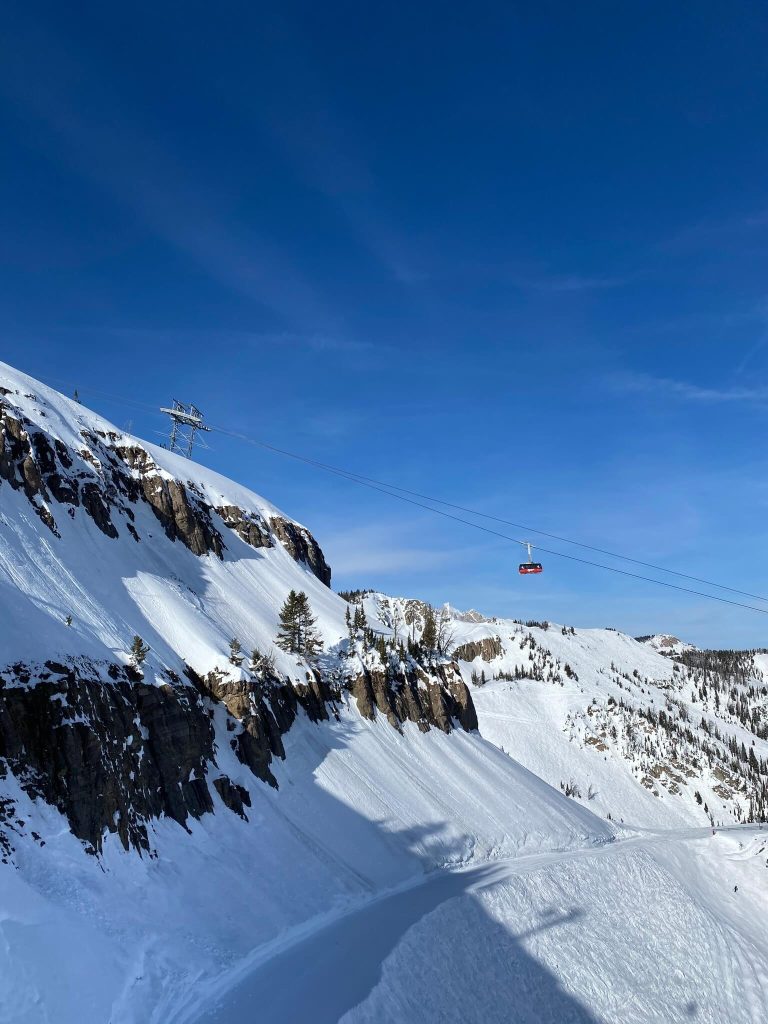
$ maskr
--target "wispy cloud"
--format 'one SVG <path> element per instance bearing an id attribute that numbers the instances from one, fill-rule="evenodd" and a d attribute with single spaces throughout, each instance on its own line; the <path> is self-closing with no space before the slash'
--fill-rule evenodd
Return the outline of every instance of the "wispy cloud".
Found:
<path id="1" fill-rule="evenodd" d="M 118 340 L 162 344 L 168 342 L 176 343 L 194 341 L 213 345 L 222 344 L 254 347 L 296 348 L 322 353 L 336 353 L 348 355 L 380 354 L 391 349 L 386 345 L 349 337 L 293 331 L 273 332 L 188 327 L 172 328 L 161 328 L 134 326 L 84 325 L 80 327 L 70 326 L 50 329 L 58 334 L 84 336 L 92 335 L 100 339 L 109 337 Z"/>
<path id="2" fill-rule="evenodd" d="M 495 263 L 476 262 L 469 265 L 465 264 L 432 268 L 417 267 L 404 263 L 399 263 L 393 268 L 399 281 L 411 285 L 431 281 L 476 280 L 480 278 L 500 282 L 523 291 L 550 293 L 573 293 L 605 290 L 619 288 L 639 279 L 643 275 L 639 271 L 623 274 L 588 274 L 576 272 L 553 272 L 538 269 L 532 270 L 503 262 Z"/>
<path id="3" fill-rule="evenodd" d="M 722 310 L 715 310 L 688 312 L 657 319 L 646 320 L 638 324 L 633 324 L 626 328 L 627 333 L 636 334 L 646 334 L 650 332 L 662 334 L 721 331 L 747 327 L 753 324 L 761 325 L 766 323 L 768 311 L 765 302 L 761 301 L 741 308 Z"/>
<path id="4" fill-rule="evenodd" d="M 610 386 L 618 391 L 660 397 L 674 397 L 684 401 L 699 403 L 729 403 L 733 402 L 760 403 L 768 403 L 768 387 L 727 387 L 719 388 L 702 386 L 692 382 L 634 372 L 624 372 L 611 375 L 608 379 Z"/>
<path id="5" fill-rule="evenodd" d="M 521 289 L 546 292 L 580 292 L 611 289 L 621 287 L 638 278 L 639 274 L 611 275 L 549 274 L 530 276 L 510 273 L 509 278 L 511 282 Z"/>
<path id="6" fill-rule="evenodd" d="M 190 177 L 188 165 L 159 138 L 146 133 L 139 110 L 132 110 L 125 97 L 109 93 L 98 67 L 69 53 L 62 42 L 44 33 L 38 26 L 24 28 L 17 24 L 14 51 L 16 57 L 3 62 L 0 90 L 16 107 L 49 157 L 53 156 L 73 172 L 88 180 L 126 209 L 149 231 L 184 255 L 213 280 L 269 309 L 290 325 L 333 333 L 338 323 L 315 288 L 279 248 L 244 228 L 225 198 Z M 45 72 L 38 74 L 24 62 L 31 56 Z"/>
<path id="7" fill-rule="evenodd" d="M 710 246 L 717 241 L 723 243 L 768 226 L 768 209 L 763 207 L 752 211 L 731 216 L 707 218 L 683 226 L 656 244 L 658 250 L 671 251 L 694 249 L 704 245 Z"/>
<path id="8" fill-rule="evenodd" d="M 279 343 L 290 344 L 311 349 L 318 352 L 361 353 L 381 352 L 385 346 L 365 340 L 346 338 L 337 336 L 317 335 L 289 335 L 274 339 Z"/>
<path id="9" fill-rule="evenodd" d="M 423 523 L 387 521 L 340 531 L 320 532 L 323 538 L 323 547 L 336 575 L 369 579 L 375 574 L 384 577 L 406 574 L 416 575 L 445 567 L 454 567 L 477 553 L 477 547 L 458 546 L 447 541 L 443 547 L 430 547 L 421 542 L 433 532 Z"/>
<path id="10" fill-rule="evenodd" d="M 284 9 L 274 9 L 263 26 L 271 51 L 279 56 L 272 69 L 272 87 L 277 101 L 255 109 L 247 96 L 241 101 L 249 116 L 258 120 L 260 130 L 268 136 L 300 180 L 325 198 L 364 250 L 399 283 L 413 283 L 401 277 L 400 270 L 411 258 L 412 242 L 398 226 L 395 212 L 383 195 L 369 161 L 356 140 L 361 134 L 359 124 L 342 113 L 322 62 L 304 40 L 300 24 Z M 238 102 L 232 89 L 227 95 L 228 102 Z"/>

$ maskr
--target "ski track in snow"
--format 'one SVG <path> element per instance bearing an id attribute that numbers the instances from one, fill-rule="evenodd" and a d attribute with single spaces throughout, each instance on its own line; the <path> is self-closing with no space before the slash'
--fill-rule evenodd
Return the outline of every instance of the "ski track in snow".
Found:
<path id="1" fill-rule="evenodd" d="M 173 1019 L 175 1024 L 289 1024 L 310 1019 L 314 1024 L 362 1024 L 367 1021 L 452 1022 L 571 1022 L 575 1024 L 693 1020 L 714 1024 L 721 1020 L 758 1024 L 768 1020 L 768 933 L 760 934 L 757 907 L 716 899 L 689 844 L 721 843 L 709 828 L 661 831 L 644 830 L 604 846 L 517 857 L 466 868 L 440 870 L 411 885 L 381 894 L 332 920 L 309 923 L 281 945 L 271 944 L 255 953 L 209 995 L 206 1010 Z M 582 917 L 588 932 L 590 911 L 564 907 L 545 911 L 540 922 L 520 936 L 513 915 L 504 918 L 519 984 L 479 998 L 476 1015 L 453 1004 L 421 1006 L 409 988 L 403 1006 L 384 983 L 390 965 L 396 978 L 399 946 L 419 928 L 429 941 L 417 946 L 416 955 L 433 961 L 441 955 L 443 928 L 428 926 L 447 904 L 459 900 L 491 901 L 523 876 L 562 876 L 566 867 L 596 860 L 620 889 L 627 856 L 653 879 L 653 871 L 641 866 L 646 857 L 680 895 L 661 909 L 673 929 L 688 916 L 700 926 L 699 934 L 681 936 L 685 944 L 696 943 L 691 961 L 664 964 L 666 935 L 653 936 L 644 955 L 658 975 L 657 989 L 631 1006 L 619 1005 L 610 985 L 601 994 L 591 966 L 588 977 L 561 946 L 561 978 L 524 950 L 525 939 L 537 933 L 577 925 Z M 730 1010 L 726 1019 L 718 1007 L 697 1001 L 697 985 L 685 976 L 697 959 L 713 972 Z M 485 914 L 473 931 L 471 913 L 458 949 L 451 949 L 444 969 L 454 977 L 467 948 L 483 941 Z M 631 903 L 647 896 L 626 885 L 619 896 L 631 918 Z M 725 835 L 763 836 L 756 826 L 732 826 Z M 617 921 L 607 943 L 622 946 L 622 923 Z M 601 904 L 600 888 L 581 895 L 581 902 Z M 666 1006 L 664 974 L 678 987 Z M 473 977 L 465 974 L 460 983 L 471 997 L 474 986 Z M 497 950 L 503 976 L 509 950 Z M 379 997 L 371 1009 L 365 1006 L 372 993 Z M 621 977 L 623 964 L 617 960 L 614 972 Z M 458 912 L 467 919 L 466 905 Z M 589 870 L 576 876 L 589 879 Z"/>
<path id="2" fill-rule="evenodd" d="M 34 828 L 47 845 L 18 842 L 17 866 L 0 872 L 0 1024 L 277 1024 L 281 1021 L 357 1024 L 511 1023 L 768 1024 L 766 853 L 758 831 L 691 828 L 705 818 L 693 795 L 697 786 L 720 818 L 734 817 L 707 777 L 681 786 L 679 795 L 644 788 L 621 753 L 589 747 L 573 720 L 594 699 L 602 710 L 609 698 L 661 709 L 668 693 L 683 702 L 693 720 L 715 718 L 658 650 L 611 630 L 526 626 L 512 620 L 454 620 L 456 644 L 498 640 L 503 652 L 491 661 L 461 662 L 479 716 L 480 734 L 421 732 L 410 722 L 399 733 L 383 719 L 363 720 L 351 700 L 341 701 L 338 719 L 314 726 L 302 713 L 284 738 L 287 760 L 273 763 L 280 793 L 258 782 L 231 750 L 223 708 L 216 706 L 216 769 L 250 791 L 248 821 L 239 819 L 212 793 L 215 813 L 189 823 L 189 834 L 167 819 L 150 822 L 154 859 L 124 853 L 115 835 L 106 836 L 103 859 L 86 858 L 58 811 L 29 797 L 11 772 L 2 784 L 28 834 Z M 346 603 L 279 545 L 254 550 L 217 519 L 226 543 L 225 558 L 200 557 L 168 538 L 145 503 L 135 505 L 138 545 L 117 517 L 119 539 L 106 539 L 80 507 L 70 516 L 54 505 L 60 539 L 46 533 L 23 492 L 3 487 L 0 520 L 0 641 L 6 661 L 88 656 L 99 661 L 123 660 L 136 632 L 150 644 L 146 681 L 162 682 L 161 667 L 240 674 L 228 661 L 228 639 L 238 635 L 245 651 L 273 649 L 279 607 L 291 588 L 307 591 L 327 649 L 346 635 Z M 105 420 L 0 363 L 12 400 L 35 425 L 77 452 L 85 441 L 80 430 L 121 433 Z M 187 482 L 214 508 L 231 503 L 267 521 L 278 509 L 232 481 L 154 446 L 144 445 L 162 476 Z M 370 593 L 362 600 L 372 627 L 405 631 L 407 601 Z M 533 643 L 576 672 L 558 682 L 513 678 L 531 667 Z M 276 665 L 285 676 L 302 679 L 303 666 L 276 649 Z M 567 799 L 557 787 L 572 777 L 586 795 L 584 802 Z M 740 722 L 717 720 L 740 743 L 754 739 Z M 768 654 L 756 657 L 757 681 L 768 682 Z M 486 673 L 487 685 L 472 687 L 472 674 Z M 757 754 L 768 755 L 768 741 L 756 740 Z M 631 830 L 614 823 L 622 817 L 639 825 Z"/>

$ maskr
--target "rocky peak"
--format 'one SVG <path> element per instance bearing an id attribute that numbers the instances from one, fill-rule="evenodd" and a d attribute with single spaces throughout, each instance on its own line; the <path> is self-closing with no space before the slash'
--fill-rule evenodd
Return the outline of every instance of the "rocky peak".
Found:
<path id="1" fill-rule="evenodd" d="M 306 565 L 317 578 L 330 587 L 331 571 L 316 540 L 307 529 L 280 515 L 266 516 L 230 503 L 215 506 L 205 498 L 194 481 L 176 479 L 159 467 L 144 446 L 115 432 L 81 428 L 78 449 L 50 436 L 13 404 L 11 391 L 4 388 L 0 403 L 0 480 L 24 492 L 39 518 L 56 537 L 60 536 L 56 518 L 63 513 L 75 518 L 79 509 L 91 518 L 102 533 L 115 540 L 123 529 L 137 542 L 143 539 L 136 525 L 135 506 L 142 501 L 150 507 L 169 539 L 182 543 L 198 556 L 210 554 L 223 559 L 226 548 L 225 531 L 231 529 L 252 548 L 270 547 L 279 542 L 295 560 Z"/>

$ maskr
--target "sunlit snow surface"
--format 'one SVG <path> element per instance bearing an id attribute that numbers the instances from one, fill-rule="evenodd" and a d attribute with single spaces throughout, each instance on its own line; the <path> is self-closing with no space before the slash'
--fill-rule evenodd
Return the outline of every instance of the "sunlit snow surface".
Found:
<path id="1" fill-rule="evenodd" d="M 566 1022 L 766 1021 L 768 855 L 759 829 L 712 835 L 691 795 L 656 797 L 638 783 L 620 757 L 584 747 L 567 716 L 619 693 L 609 677 L 610 662 L 662 685 L 673 675 L 669 657 L 608 630 L 533 629 L 525 630 L 578 673 L 578 683 L 493 682 L 473 689 L 482 734 L 421 732 L 408 723 L 400 734 L 381 718 L 368 723 L 349 699 L 337 721 L 313 725 L 302 714 L 285 738 L 287 758 L 273 766 L 280 790 L 262 784 L 236 759 L 229 746 L 223 708 L 216 710 L 218 768 L 252 794 L 247 822 L 235 817 L 212 792 L 216 813 L 190 823 L 190 833 L 164 819 L 151 829 L 152 857 L 124 852 L 116 836 L 107 837 L 102 859 L 87 856 L 57 811 L 27 797 L 11 774 L 1 781 L 2 796 L 13 800 L 27 836 L 36 831 L 45 844 L 18 842 L 14 866 L 0 866 L 0 1021 L 12 1024 L 235 1024 L 293 1022 Z M 23 493 L 0 487 L 0 639 L 5 661 L 85 654 L 97 659 L 124 658 L 134 632 L 149 642 L 148 681 L 187 662 L 202 672 L 227 665 L 228 639 L 237 634 L 246 650 L 272 643 L 279 607 L 291 587 L 308 592 L 327 646 L 345 636 L 345 604 L 279 546 L 255 551 L 227 530 L 225 560 L 198 556 L 166 539 L 149 508 L 137 507 L 137 526 L 152 542 L 105 538 L 85 514 L 57 515 L 61 540 L 42 527 Z M 81 443 L 80 429 L 115 430 L 108 422 L 1 364 L 0 383 L 38 428 L 74 447 Z M 269 516 L 276 511 L 264 499 L 200 467 L 146 444 L 162 473 L 193 481 L 214 506 L 226 502 Z M 466 662 L 462 673 L 510 671 L 527 660 L 521 628 L 513 621 L 454 622 L 456 644 L 500 636 L 505 650 L 494 663 Z M 385 632 L 391 629 L 375 595 L 365 600 L 370 621 Z M 585 793 L 581 801 L 565 798 L 558 784 L 574 775 Z M 293 659 L 277 654 L 282 672 L 300 671 Z"/>

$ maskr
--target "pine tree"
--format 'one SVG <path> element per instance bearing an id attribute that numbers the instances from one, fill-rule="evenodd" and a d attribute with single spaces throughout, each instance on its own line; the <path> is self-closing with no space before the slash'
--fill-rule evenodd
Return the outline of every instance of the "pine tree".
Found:
<path id="1" fill-rule="evenodd" d="M 349 606 L 347 606 L 345 618 L 348 634 L 348 653 L 350 657 L 353 656 L 356 639 L 356 630 Z"/>
<path id="2" fill-rule="evenodd" d="M 277 636 L 276 642 L 283 650 L 309 660 L 314 659 L 322 648 L 322 643 L 315 629 L 316 620 L 312 613 L 308 598 L 305 593 L 291 590 L 280 612 L 280 625 Z"/>
<path id="3" fill-rule="evenodd" d="M 150 650 L 149 646 L 144 644 L 143 640 L 139 635 L 135 635 L 133 639 L 130 654 L 131 662 L 134 668 L 139 669 L 145 660 Z"/>
<path id="4" fill-rule="evenodd" d="M 237 637 L 232 637 L 229 642 L 230 653 L 229 658 L 230 663 L 237 667 L 241 666 L 244 659 L 242 652 L 242 646 Z"/>
<path id="5" fill-rule="evenodd" d="M 322 649 L 322 642 L 316 630 L 316 619 L 312 612 L 308 597 L 303 591 L 298 594 L 298 614 L 300 654 L 304 657 L 311 660 L 315 658 Z"/>
<path id="6" fill-rule="evenodd" d="M 436 649 L 438 638 L 437 624 L 434 610 L 431 605 L 427 605 L 425 613 L 425 621 L 421 639 L 421 644 L 426 651 L 430 652 Z"/>
<path id="7" fill-rule="evenodd" d="M 292 588 L 279 614 L 280 624 L 276 640 L 277 646 L 290 653 L 298 653 L 298 594 Z"/>
<path id="8" fill-rule="evenodd" d="M 264 676 L 270 676 L 274 674 L 274 653 L 263 654 L 254 648 L 251 653 L 250 660 L 248 666 L 249 671 L 254 674 Z"/>
<path id="9" fill-rule="evenodd" d="M 386 667 L 388 663 L 388 654 L 386 641 L 383 635 L 378 637 L 376 644 L 376 648 L 383 665 Z"/>

